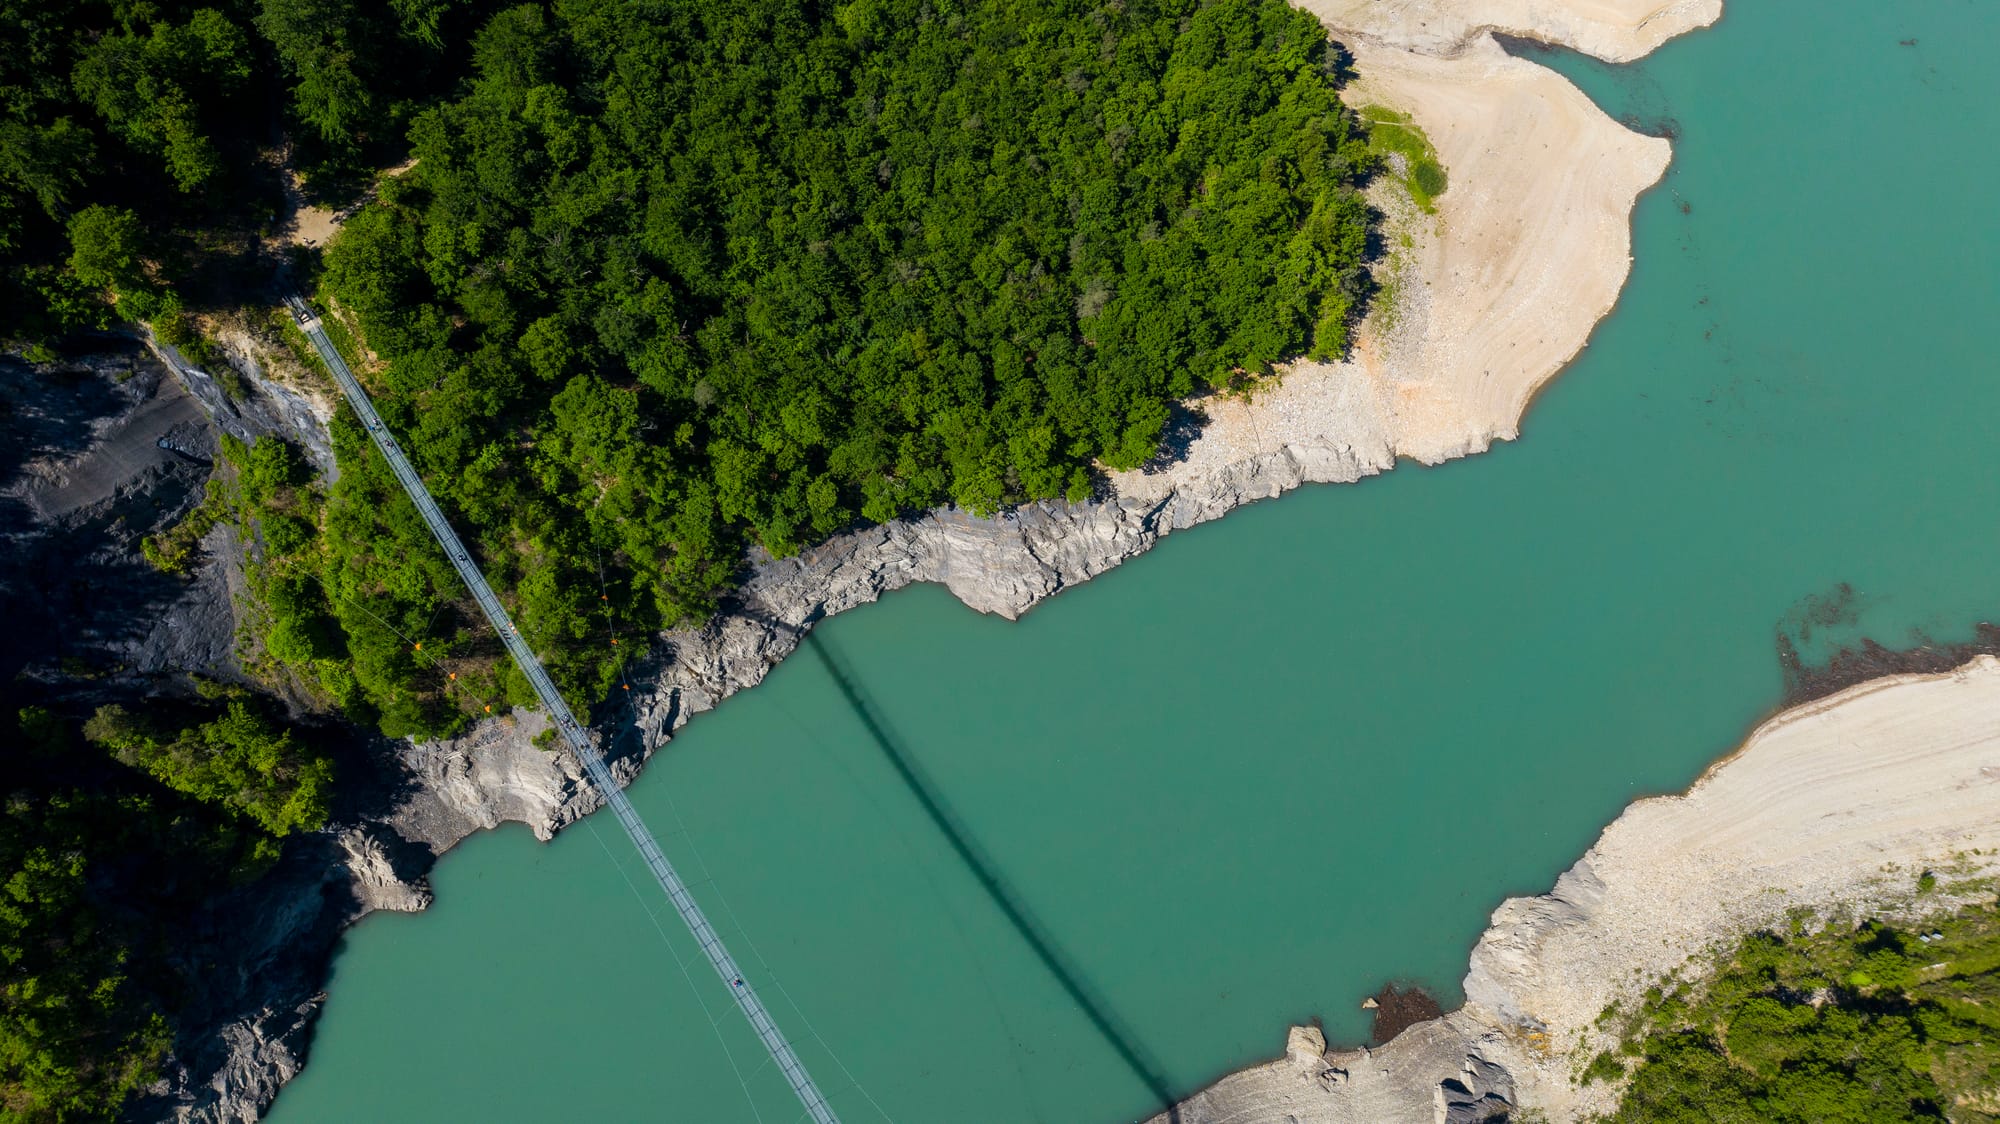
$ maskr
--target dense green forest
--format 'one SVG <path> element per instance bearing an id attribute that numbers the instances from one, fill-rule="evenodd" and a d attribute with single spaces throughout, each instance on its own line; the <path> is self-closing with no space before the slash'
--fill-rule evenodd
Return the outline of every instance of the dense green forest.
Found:
<path id="1" fill-rule="evenodd" d="M 600 698 L 616 665 L 602 608 L 633 633 L 704 616 L 733 581 L 749 544 L 783 556 L 845 527 L 953 503 L 984 513 L 1021 501 L 1090 495 L 1098 468 L 1129 469 L 1150 458 L 1175 399 L 1252 382 L 1288 356 L 1341 354 L 1365 296 L 1369 212 L 1355 188 L 1377 159 L 1334 93 L 1340 55 L 1315 19 L 1276 0 L 1165 0 L 1153 3 L 639 3 L 575 0 L 501 11 L 476 36 L 465 94 L 418 116 L 410 130 L 417 164 L 347 225 L 328 253 L 320 293 L 360 329 L 384 414 L 515 601 L 522 627 L 569 685 Z M 343 580 L 378 591 L 367 613 L 414 626 L 434 617 L 433 590 L 385 476 L 363 471 L 333 488 L 327 517 L 376 549 L 342 551 Z M 324 606 L 350 635 L 373 627 L 356 604 Z M 372 659 L 349 644 L 363 684 L 389 684 Z"/>
<path id="2" fill-rule="evenodd" d="M 260 247 L 284 215 L 279 155 L 288 145 L 312 192 L 350 192 L 364 167 L 404 151 L 407 122 L 425 106 L 453 88 L 464 71 L 446 42 L 465 39 L 497 5 L 463 0 L 397 0 L 385 5 L 336 0 L 8 0 L 0 10 L 0 339 L 20 341 L 41 356 L 65 335 L 126 320 L 150 321 L 169 339 L 199 353 L 200 340 L 183 313 L 255 297 L 270 278 Z"/>
<path id="3" fill-rule="evenodd" d="M 1769 933 L 1752 936 L 1723 961 L 1713 979 L 1654 990 L 1641 1010 L 1605 1014 L 1626 1031 L 1622 1052 L 1599 1056 L 1586 1073 L 1592 1079 L 1632 1078 L 1622 1106 L 1610 1119 L 1617 1124 L 1874 1124 L 1948 1119 L 1964 1124 L 2000 1119 L 2000 913 L 1990 904 L 1946 920 L 1908 928 L 1872 922 L 1780 937 Z"/>
<path id="4" fill-rule="evenodd" d="M 358 722 L 397 736 L 443 733 L 473 716 L 535 703 L 534 693 L 462 590 L 462 584 L 383 460 L 351 417 L 344 414 L 333 425 L 334 446 L 344 472 L 329 494 L 300 453 L 279 438 L 264 437 L 249 445 L 223 437 L 221 466 L 208 483 L 205 501 L 184 521 L 143 545 L 155 565 L 170 572 L 184 565 L 200 536 L 219 521 L 233 525 L 243 546 L 245 579 L 254 597 L 242 607 L 244 628 L 262 642 L 247 670 L 265 680 L 305 688 Z M 575 674 L 602 673 L 616 664 L 572 645 L 554 648 L 556 669 Z M 531 595 L 540 586 L 528 580 L 521 587 Z"/>
<path id="5" fill-rule="evenodd" d="M 0 773 L 8 778 L 0 829 L 0 1122 L 108 1120 L 131 1091 L 151 1081 L 169 1040 L 169 1017 L 189 983 L 182 974 L 196 969 L 170 943 L 213 898 L 266 872 L 285 836 L 322 826 L 331 766 L 243 693 L 203 683 L 203 694 L 185 701 L 151 700 L 143 717 L 109 706 L 84 723 L 34 703 L 17 708 L 0 734 Z"/>

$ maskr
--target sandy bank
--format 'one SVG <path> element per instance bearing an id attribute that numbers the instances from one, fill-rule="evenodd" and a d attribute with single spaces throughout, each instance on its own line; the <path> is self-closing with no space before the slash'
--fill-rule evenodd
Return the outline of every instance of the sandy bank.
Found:
<path id="1" fill-rule="evenodd" d="M 1634 1001 L 1654 982 L 1748 932 L 1782 926 L 1795 908 L 1823 916 L 1936 910 L 1957 902 L 1952 887 L 2000 876 L 2000 659 L 1985 655 L 1953 673 L 1873 681 L 1778 715 L 1683 795 L 1636 801 L 1546 896 L 1505 901 L 1472 954 L 1464 1008 L 1375 1050 L 1318 1055 L 1316 1032 L 1296 1029 L 1286 1058 L 1227 1078 L 1183 1104 L 1183 1123 L 1296 1120 L 1304 1124 L 1433 1124 L 1438 1106 L 1459 1097 L 1459 1120 L 1478 1120 L 1508 1104 L 1543 1112 L 1554 1124 L 1585 1119 L 1614 1107 L 1612 1088 L 1571 1084 L 1586 1060 L 1608 1045 L 1592 1022 L 1609 1003 Z M 1939 873 L 1940 889 L 1919 899 L 1916 879 L 1926 870 Z M 1459 1096 L 1447 1079 L 1478 1094 Z"/>
<path id="2" fill-rule="evenodd" d="M 1432 463 L 1485 450 L 1495 440 L 1513 439 L 1532 395 L 1583 348 L 1595 323 L 1612 309 L 1630 268 L 1630 214 L 1638 194 L 1657 181 L 1671 159 L 1668 141 L 1638 135 L 1611 120 L 1565 79 L 1544 67 L 1507 55 L 1491 37 L 1481 35 L 1442 58 L 1351 36 L 1360 78 L 1343 94 L 1351 105 L 1385 105 L 1408 114 L 1428 134 L 1452 180 L 1433 217 L 1391 197 L 1379 201 L 1391 213 L 1392 287 L 1362 330 L 1352 360 L 1335 364 L 1298 364 L 1283 373 L 1281 384 L 1250 402 L 1207 403 L 1210 424 L 1180 464 L 1160 475 L 1124 474 L 1115 480 L 1121 497 L 1158 496 L 1255 456 L 1289 452 L 1310 466 L 1322 450 L 1350 449 L 1372 470 L 1388 467 L 1398 455 Z"/>

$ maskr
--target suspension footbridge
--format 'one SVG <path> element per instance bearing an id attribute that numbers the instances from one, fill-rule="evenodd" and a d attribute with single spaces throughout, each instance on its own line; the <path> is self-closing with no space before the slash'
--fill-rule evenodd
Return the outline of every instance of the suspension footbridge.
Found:
<path id="1" fill-rule="evenodd" d="M 600 751 L 576 718 L 509 616 L 373 406 L 371 400 L 328 337 L 312 307 L 293 294 L 285 299 L 293 315 L 342 389 L 348 401 L 469 590 L 538 695 L 555 726 L 657 880 L 659 884 L 815 1124 L 837 1124 L 838 1119 L 787 1039 L 781 1034 L 752 984 L 730 953 L 610 771 Z"/>

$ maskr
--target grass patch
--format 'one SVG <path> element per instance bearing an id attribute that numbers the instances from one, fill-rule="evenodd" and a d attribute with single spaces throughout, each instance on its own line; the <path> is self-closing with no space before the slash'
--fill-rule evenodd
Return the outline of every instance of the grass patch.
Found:
<path id="1" fill-rule="evenodd" d="M 361 343 L 352 322 L 353 314 L 341 308 L 322 293 L 315 295 L 313 302 L 318 312 L 322 329 L 351 370 L 359 377 L 380 372 L 381 364 Z"/>
<path id="2" fill-rule="evenodd" d="M 1402 284 L 1392 256 L 1371 300 L 1373 314 L 1377 325 L 1383 333 L 1393 332 L 1400 320 L 1400 299 L 1402 295 Z"/>
<path id="3" fill-rule="evenodd" d="M 193 364 L 204 369 L 214 362 L 217 356 L 213 347 L 189 316 L 179 308 L 176 303 L 150 321 L 150 325 L 158 339 L 172 347 Z"/>
<path id="4" fill-rule="evenodd" d="M 1611 1051 L 1599 1052 L 1582 1074 L 1583 1083 L 1618 1081 L 1626 1075 L 1625 1067 Z"/>
<path id="5" fill-rule="evenodd" d="M 218 475 L 206 481 L 204 500 L 171 528 L 141 540 L 141 552 L 145 559 L 160 572 L 172 575 L 184 575 L 192 563 L 201 541 L 219 521 L 229 515 L 231 508 L 226 487 Z"/>
<path id="6" fill-rule="evenodd" d="M 1426 134 L 1408 115 L 1382 106 L 1363 106 L 1358 112 L 1367 130 L 1370 152 L 1386 157 L 1392 154 L 1403 156 L 1402 172 L 1397 178 L 1419 208 L 1427 214 L 1435 214 L 1435 200 L 1448 189 L 1448 176 Z"/>

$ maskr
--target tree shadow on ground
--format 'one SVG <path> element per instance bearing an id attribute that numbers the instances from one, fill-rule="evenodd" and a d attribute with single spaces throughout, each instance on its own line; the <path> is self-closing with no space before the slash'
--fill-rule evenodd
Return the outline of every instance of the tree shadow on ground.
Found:
<path id="1" fill-rule="evenodd" d="M 1199 404 L 1176 402 L 1169 407 L 1169 419 L 1163 427 L 1154 455 L 1141 465 L 1141 471 L 1147 475 L 1158 475 L 1186 460 L 1194 444 L 1200 436 L 1208 420 Z"/>

